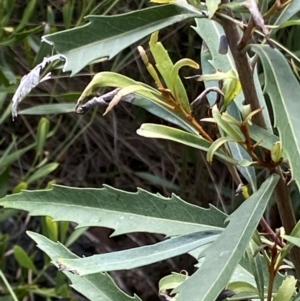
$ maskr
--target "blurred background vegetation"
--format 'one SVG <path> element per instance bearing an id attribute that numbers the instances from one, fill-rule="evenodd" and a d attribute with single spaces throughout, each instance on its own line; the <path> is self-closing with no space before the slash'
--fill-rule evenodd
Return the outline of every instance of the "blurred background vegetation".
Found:
<path id="1" fill-rule="evenodd" d="M 138 56 L 135 44 L 111 60 L 93 64 L 71 78 L 58 69 L 52 80 L 40 84 L 20 105 L 18 119 L 11 121 L 11 99 L 22 77 L 47 56 L 53 54 L 50 46 L 40 42 L 42 35 L 85 24 L 84 16 L 94 14 L 109 15 L 123 13 L 149 6 L 148 1 L 130 0 L 1 0 L 0 5 L 0 124 L 1 128 L 0 143 L 0 196 L 18 192 L 22 189 L 45 189 L 54 183 L 76 187 L 100 187 L 104 184 L 129 191 L 135 191 L 138 187 L 167 196 L 174 192 L 188 202 L 208 207 L 210 202 L 219 207 L 221 198 L 230 206 L 234 206 L 233 199 L 235 194 L 233 184 L 225 169 L 215 162 L 212 166 L 208 166 L 201 152 L 172 142 L 147 139 L 137 135 L 136 131 L 143 122 L 163 122 L 141 109 L 125 103 L 119 105 L 103 118 L 104 108 L 96 108 L 84 116 L 77 115 L 73 112 L 77 98 L 96 72 L 108 70 L 115 71 L 152 85 L 152 81 Z M 56 273 L 45 256 L 38 252 L 34 244 L 26 235 L 25 230 L 40 231 L 52 239 L 71 245 L 71 249 L 80 256 L 122 249 L 159 241 L 160 235 L 137 234 L 108 239 L 109 229 L 91 229 L 87 232 L 79 229 L 69 236 L 69 223 L 53 223 L 50 219 L 30 218 L 25 214 L 3 209 L 0 213 L 0 277 L 0 300 L 14 300 L 8 296 L 7 281 L 19 300 L 54 300 L 59 297 L 75 300 L 85 300 L 76 293 L 69 291 L 63 274 Z M 157 293 L 157 281 L 172 271 L 187 270 L 193 272 L 193 260 L 186 255 L 172 260 L 143 268 L 112 274 L 117 283 L 125 292 L 138 294 L 143 300 L 159 300 Z M 160 32 L 160 38 L 174 61 L 184 57 L 200 62 L 201 39 L 191 27 L 193 20 L 176 24 Z M 195 99 L 203 89 L 201 83 L 184 80 L 190 99 Z M 278 38 L 295 52 L 299 51 L 299 39 L 286 39 L 284 31 L 278 31 Z M 208 108 L 204 103 L 198 117 L 205 115 Z M 183 70 L 181 75 L 193 75 L 192 70 Z M 139 43 L 147 49 L 148 38 Z"/>

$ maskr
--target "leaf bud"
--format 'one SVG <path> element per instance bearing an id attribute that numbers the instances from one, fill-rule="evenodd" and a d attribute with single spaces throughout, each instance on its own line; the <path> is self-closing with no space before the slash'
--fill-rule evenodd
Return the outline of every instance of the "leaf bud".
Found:
<path id="1" fill-rule="evenodd" d="M 280 161 L 282 157 L 283 153 L 282 145 L 280 141 L 276 141 L 278 142 L 274 143 L 271 149 L 271 159 L 276 163 Z"/>

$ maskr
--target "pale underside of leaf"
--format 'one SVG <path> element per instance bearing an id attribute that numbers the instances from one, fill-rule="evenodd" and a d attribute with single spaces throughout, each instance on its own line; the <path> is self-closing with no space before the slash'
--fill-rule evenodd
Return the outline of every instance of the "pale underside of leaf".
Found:
<path id="1" fill-rule="evenodd" d="M 140 247 L 127 250 L 98 255 L 77 259 L 58 258 L 58 262 L 63 265 L 63 267 L 76 272 L 80 275 L 84 275 L 107 271 L 130 269 L 146 265 L 170 258 L 186 253 L 203 245 L 210 243 L 215 240 L 217 236 L 221 233 L 221 230 L 216 230 L 214 231 L 202 231 L 184 235 L 169 239 L 165 241 L 157 243 L 153 245 Z"/>
<path id="2" fill-rule="evenodd" d="M 71 280 L 72 284 L 71 286 L 80 293 L 92 301 L 142 301 L 138 296 L 131 297 L 123 292 L 117 287 L 112 279 L 108 274 L 104 273 L 98 273 L 93 275 L 81 276 L 74 274 L 70 271 L 64 271 L 64 274 Z M 37 243 L 38 247 L 46 253 L 51 259 L 53 264 L 57 266 L 57 259 L 61 257 L 72 259 L 78 258 L 75 254 L 71 253 L 66 247 L 59 243 L 55 243 L 43 236 L 39 234 L 27 231 L 27 234 Z"/>
<path id="3" fill-rule="evenodd" d="M 204 261 L 197 272 L 175 290 L 179 294 L 178 301 L 184 300 L 195 301 L 208 301 L 215 300 L 224 287 L 226 286 L 230 278 L 245 250 L 259 222 L 261 217 L 265 210 L 269 200 L 277 183 L 278 179 L 278 175 L 273 175 L 263 183 L 258 191 L 251 195 L 252 196 L 238 208 L 229 218 L 229 224 L 220 236 L 211 246 L 207 248 L 204 255 L 205 257 Z"/>
<path id="4" fill-rule="evenodd" d="M 273 49 L 266 45 L 252 45 L 251 49 L 258 54 L 263 64 L 265 77 L 265 91 L 270 97 L 275 116 L 275 124 L 279 131 L 283 149 L 289 161 L 291 168 L 293 178 L 300 188 L 300 121 L 299 117 L 300 107 L 299 97 L 300 93 L 300 86 L 289 66 L 285 58 L 277 49 Z"/>
<path id="5" fill-rule="evenodd" d="M 170 198 L 166 198 L 158 194 L 152 194 L 139 188 L 136 193 L 130 193 L 107 186 L 99 189 L 94 189 L 72 188 L 55 185 L 52 190 L 42 191 L 24 191 L 18 194 L 10 195 L 0 200 L 1 206 L 29 211 L 31 215 L 50 216 L 55 220 L 64 221 L 72 221 L 77 223 L 79 227 L 96 226 L 101 226 L 115 229 L 114 235 L 136 232 L 146 232 L 161 233 L 170 236 L 185 234 L 205 230 L 223 229 L 226 215 L 214 207 L 208 209 L 204 209 L 187 203 L 183 201 L 178 197 L 174 195 Z"/>

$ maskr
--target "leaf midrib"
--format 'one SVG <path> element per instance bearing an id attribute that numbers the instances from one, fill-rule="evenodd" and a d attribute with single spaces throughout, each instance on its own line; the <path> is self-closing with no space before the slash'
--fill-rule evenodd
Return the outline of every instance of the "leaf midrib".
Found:
<path id="1" fill-rule="evenodd" d="M 105 209 L 99 209 L 99 211 L 104 212 L 112 213 L 114 214 L 121 215 L 119 214 L 126 215 L 135 216 L 139 218 L 147 218 L 155 221 L 155 220 L 159 221 L 172 223 L 179 224 L 191 225 L 194 226 L 205 227 L 213 229 L 225 229 L 220 227 L 203 224 L 186 222 L 186 221 L 175 220 L 171 219 L 154 217 L 150 216 L 146 216 L 141 214 L 127 212 Z M 60 203 L 59 205 L 63 207 L 68 207 L 66 208 L 75 207 L 76 209 L 81 208 L 82 208 L 86 210 L 91 210 L 95 212 L 96 212 L 97 208 L 93 207 L 87 207 L 82 205 L 68 204 L 62 204 Z M 59 204 L 58 203 L 52 202 L 47 202 L 47 205 L 57 206 Z M 32 204 L 41 205 L 42 202 L 38 202 L 32 201 L 30 203 Z M 101 224 L 101 221 L 97 222 Z M 38 215 L 40 214 L 35 214 Z"/>

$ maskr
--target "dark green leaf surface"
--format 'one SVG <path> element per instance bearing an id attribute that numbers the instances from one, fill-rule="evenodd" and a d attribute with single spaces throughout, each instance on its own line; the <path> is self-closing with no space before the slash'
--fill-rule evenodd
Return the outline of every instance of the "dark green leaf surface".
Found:
<path id="1" fill-rule="evenodd" d="M 251 239 L 272 194 L 278 180 L 278 176 L 274 174 L 261 185 L 260 189 L 256 192 L 246 201 L 232 214 L 228 217 L 229 224 L 217 240 L 206 249 L 204 253 L 205 258 L 203 263 L 197 272 L 175 290 L 179 295 L 177 301 L 187 300 L 192 301 L 208 301 L 215 300 L 224 287 L 226 286 L 231 276 Z"/>
<path id="2" fill-rule="evenodd" d="M 211 231 L 202 231 L 179 236 L 153 245 L 140 247 L 127 250 L 98 255 L 77 259 L 71 259 L 59 258 L 57 261 L 69 270 L 75 271 L 80 275 L 85 275 L 108 271 L 130 269 L 146 265 L 170 258 L 186 253 L 203 245 L 210 243 L 215 240 L 217 236 L 221 233 L 221 230 L 215 230 Z"/>
<path id="3" fill-rule="evenodd" d="M 263 64 L 265 77 L 265 91 L 270 97 L 275 117 L 275 124 L 279 131 L 283 149 L 289 161 L 291 168 L 293 178 L 296 182 L 299 189 L 300 185 L 300 121 L 299 117 L 300 107 L 299 97 L 300 93 L 300 86 L 288 64 L 285 57 L 276 49 L 273 49 L 266 45 L 252 45 L 252 50 L 258 54 Z"/>
<path id="4" fill-rule="evenodd" d="M 84 276 L 80 276 L 72 273 L 68 271 L 64 271 L 64 274 L 71 280 L 73 288 L 92 301 L 140 301 L 141 299 L 136 296 L 131 297 L 119 290 L 115 284 L 110 276 L 104 273 L 100 273 L 92 275 Z M 38 247 L 46 253 L 51 259 L 53 264 L 57 265 L 57 259 L 61 257 L 72 259 L 78 258 L 75 254 L 71 253 L 66 247 L 59 243 L 55 243 L 43 236 L 39 234 L 27 231 L 27 234 L 37 243 Z"/>
<path id="5" fill-rule="evenodd" d="M 120 52 L 120 51 L 155 31 L 159 30 L 177 22 L 190 18 L 200 16 L 200 13 L 190 5 L 190 10 L 186 8 L 174 4 L 157 6 L 120 15 L 112 16 L 87 16 L 86 18 L 89 23 L 83 26 L 48 35 L 42 38 L 48 42 L 54 45 L 57 52 L 66 56 L 67 60 L 63 71 L 71 71 L 73 76 L 84 67 L 93 61 L 100 58 L 105 58 L 110 59 Z"/>
<path id="6" fill-rule="evenodd" d="M 169 199 L 158 194 L 152 194 L 141 189 L 135 193 L 131 193 L 112 188 L 108 186 L 99 189 L 85 188 L 71 188 L 56 185 L 53 189 L 45 191 L 24 191 L 18 194 L 11 195 L 4 198 L 0 201 L 1 206 L 29 211 L 31 215 L 52 216 L 54 220 L 65 221 L 75 221 L 80 227 L 91 226 L 101 226 L 115 229 L 114 235 L 135 232 L 147 232 L 162 233 L 171 236 L 206 230 L 223 229 L 226 215 L 214 207 L 208 209 L 204 209 L 194 205 L 189 204 L 183 201 L 178 197 L 174 195 Z"/>
<path id="7" fill-rule="evenodd" d="M 34 270 L 32 271 L 37 272 L 37 270 L 32 260 L 28 255 L 27 253 L 21 246 L 15 245 L 13 249 L 15 258 L 21 267 L 25 268 L 29 270 Z"/>

